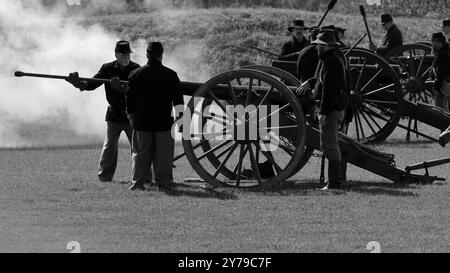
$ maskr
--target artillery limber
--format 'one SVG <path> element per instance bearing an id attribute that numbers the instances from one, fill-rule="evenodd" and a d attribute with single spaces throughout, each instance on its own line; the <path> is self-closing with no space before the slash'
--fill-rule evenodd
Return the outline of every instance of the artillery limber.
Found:
<path id="1" fill-rule="evenodd" d="M 183 123 L 183 140 L 184 153 L 176 157 L 176 160 L 186 156 L 191 166 L 202 179 L 213 186 L 264 189 L 283 183 L 300 171 L 310 159 L 315 150 L 320 150 L 320 135 L 314 120 L 305 109 L 310 107 L 311 99 L 307 97 L 298 98 L 294 94 L 299 82 L 296 78 L 279 69 L 266 66 L 256 66 L 227 72 L 216 76 L 205 83 L 182 82 L 181 85 L 184 95 L 192 96 L 184 112 Z M 419 175 L 397 168 L 395 164 L 394 155 L 382 153 L 355 141 L 340 133 L 339 141 L 344 161 L 379 175 L 396 183 L 415 183 L 426 184 L 443 179 L 427 175 Z M 261 173 L 260 164 L 267 161 L 274 171 L 274 175 L 266 176 Z M 65 78 L 60 76 L 16 72 L 16 76 L 24 76 L 54 78 Z M 228 109 L 240 108 L 245 110 L 242 114 L 230 113 Z M 250 176 L 242 174 L 245 168 L 250 168 L 254 175 Z M 93 79 L 97 81 L 109 82 L 107 80 Z M 237 134 L 235 130 L 241 130 L 242 134 Z M 391 96 L 396 97 L 397 93 L 393 92 Z"/>

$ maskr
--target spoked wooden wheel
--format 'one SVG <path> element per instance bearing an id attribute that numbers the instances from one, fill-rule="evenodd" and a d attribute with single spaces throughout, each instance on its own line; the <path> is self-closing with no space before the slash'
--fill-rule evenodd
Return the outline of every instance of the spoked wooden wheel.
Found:
<path id="1" fill-rule="evenodd" d="M 433 61 L 432 48 L 428 46 L 420 44 L 409 44 L 411 45 L 406 45 L 395 48 L 388 52 L 385 57 L 391 65 L 395 66 L 399 73 L 400 81 L 405 94 L 404 98 L 416 103 L 420 102 L 428 104 L 432 103 L 433 96 L 432 93 L 432 85 L 430 79 L 433 75 Z"/>
<path id="2" fill-rule="evenodd" d="M 433 63 L 434 56 L 432 54 L 432 49 L 430 46 L 423 44 L 411 44 L 398 47 L 390 51 L 385 57 L 391 65 L 396 66 L 399 71 L 400 79 L 405 99 L 414 103 L 418 103 L 433 104 L 433 93 L 432 88 L 435 78 L 436 78 Z M 408 124 L 406 139 L 410 140 L 412 131 L 419 131 L 418 121 L 411 117 L 405 117 Z"/>
<path id="3" fill-rule="evenodd" d="M 349 64 L 350 70 L 348 82 L 351 95 L 351 105 L 354 115 L 353 121 L 348 128 L 347 135 L 363 143 L 378 143 L 384 141 L 395 129 L 401 117 L 401 106 L 403 95 L 398 77 L 396 73 L 384 59 L 376 54 L 366 50 L 354 49 L 346 55 Z M 344 51 L 344 54 L 348 52 Z"/>
<path id="4" fill-rule="evenodd" d="M 251 65 L 242 67 L 242 69 L 249 69 L 261 71 L 269 74 L 276 77 L 292 89 L 293 88 L 297 88 L 301 85 L 301 81 L 290 73 L 283 70 L 275 67 L 262 65 Z M 313 154 L 315 150 L 313 147 L 306 145 L 300 162 L 296 168 L 291 175 L 292 177 L 299 172 L 309 161 Z M 280 137 L 284 144 L 283 147 L 288 154 L 293 154 L 295 147 L 295 139 L 291 139 L 281 136 Z M 302 105 L 302 110 L 308 109 L 310 105 L 304 107 L 302 99 L 298 102 Z M 304 112 L 305 116 L 309 114 Z"/>
<path id="5" fill-rule="evenodd" d="M 262 189 L 269 188 L 288 179 L 301 160 L 305 144 L 305 123 L 302 110 L 291 91 L 281 82 L 267 73 L 253 70 L 244 69 L 227 72 L 214 77 L 199 88 L 189 102 L 184 118 L 190 117 L 189 126 L 184 126 L 183 139 L 183 146 L 190 164 L 202 179 L 214 186 Z M 274 169 L 275 176 L 263 179 L 258 166 L 263 161 L 270 162 Z M 198 109 L 206 108 L 202 98 L 206 99 L 209 113 L 215 113 L 207 118 L 208 122 L 216 124 L 209 126 L 198 125 L 198 121 L 204 119 Z M 291 155 L 285 151 L 280 136 L 296 139 Z M 251 169 L 255 174 L 255 178 L 246 177 L 241 173 L 245 169 Z M 209 149 L 205 150 L 208 145 Z"/>

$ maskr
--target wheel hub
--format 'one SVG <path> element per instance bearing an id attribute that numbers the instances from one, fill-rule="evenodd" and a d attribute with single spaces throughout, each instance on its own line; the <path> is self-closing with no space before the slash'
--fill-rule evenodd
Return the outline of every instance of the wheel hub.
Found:
<path id="1" fill-rule="evenodd" d="M 412 77 L 408 79 L 405 84 L 405 88 L 408 93 L 412 93 L 417 94 L 425 91 L 425 88 L 423 82 L 419 79 L 415 77 Z"/>
<path id="2" fill-rule="evenodd" d="M 353 91 L 351 91 L 350 96 L 351 105 L 354 110 L 361 108 L 363 104 L 363 99 L 361 95 Z"/>

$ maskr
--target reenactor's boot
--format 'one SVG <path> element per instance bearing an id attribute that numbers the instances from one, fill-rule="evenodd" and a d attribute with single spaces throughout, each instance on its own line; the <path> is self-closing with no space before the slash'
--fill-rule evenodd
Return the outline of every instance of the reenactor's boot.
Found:
<path id="1" fill-rule="evenodd" d="M 340 189 L 342 184 L 342 177 L 341 173 L 342 167 L 342 162 L 338 161 L 329 161 L 328 168 L 328 181 L 327 185 L 323 188 L 320 190 L 325 191 L 332 189 Z"/>

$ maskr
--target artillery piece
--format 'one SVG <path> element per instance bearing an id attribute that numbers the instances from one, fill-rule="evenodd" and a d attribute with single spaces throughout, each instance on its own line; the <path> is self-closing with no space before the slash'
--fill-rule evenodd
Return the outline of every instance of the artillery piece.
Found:
<path id="1" fill-rule="evenodd" d="M 407 130 L 406 138 L 410 141 L 411 133 L 436 142 L 436 138 L 420 131 L 418 124 L 420 122 L 440 130 L 445 130 L 450 124 L 450 115 L 441 109 L 430 105 L 431 99 L 431 87 L 433 83 L 434 71 L 432 65 L 431 48 L 421 45 L 407 45 L 399 48 L 388 54 L 390 61 L 366 49 L 359 48 L 349 49 L 342 49 L 348 60 L 349 68 L 349 84 L 352 100 L 352 106 L 355 116 L 354 121 L 349 128 L 348 135 L 364 143 L 379 143 L 385 140 L 398 127 Z M 296 64 L 292 62 L 272 61 L 272 66 L 283 70 L 296 76 Z M 401 123 L 406 118 L 407 125 Z"/>
<path id="2" fill-rule="evenodd" d="M 294 92 L 300 82 L 293 76 L 277 68 L 266 66 L 256 66 L 248 68 L 230 71 L 217 75 L 205 83 L 182 82 L 181 87 L 183 94 L 191 97 L 184 114 L 183 134 L 187 133 L 189 137 L 182 140 L 184 153 L 176 157 L 175 161 L 186 156 L 191 166 L 202 179 L 213 186 L 264 189 L 283 183 L 301 170 L 311 157 L 314 150 L 320 150 L 320 137 L 317 125 L 305 109 L 309 109 L 311 99 L 307 97 L 295 97 Z M 379 175 L 396 183 L 416 183 L 425 184 L 444 179 L 427 175 L 417 175 L 400 169 L 395 166 L 394 155 L 384 154 L 359 143 L 340 133 L 339 141 L 344 161 Z M 259 165 L 262 160 L 268 161 L 274 169 L 275 176 L 265 177 L 260 173 Z M 241 115 L 231 115 L 227 112 L 228 106 L 254 109 Z M 65 79 L 65 76 L 48 75 L 16 72 L 16 76 L 21 77 L 26 76 Z M 251 168 L 255 174 L 253 179 L 243 175 L 242 171 L 246 166 Z M 235 134 L 237 126 L 242 129 L 244 138 Z M 256 132 L 266 131 L 268 134 L 249 133 L 256 128 Z M 258 110 L 263 108 L 271 109 L 265 113 Z M 104 79 L 91 79 L 97 81 L 110 82 Z M 399 93 L 390 92 L 394 99 Z M 275 115 L 279 116 L 274 122 L 270 121 Z M 416 166 L 408 171 L 421 168 Z M 399 102 L 396 107 L 403 105 Z M 202 126 L 198 126 L 200 119 Z M 444 164 L 448 161 L 440 161 Z"/>

